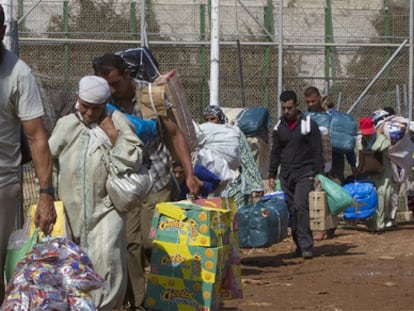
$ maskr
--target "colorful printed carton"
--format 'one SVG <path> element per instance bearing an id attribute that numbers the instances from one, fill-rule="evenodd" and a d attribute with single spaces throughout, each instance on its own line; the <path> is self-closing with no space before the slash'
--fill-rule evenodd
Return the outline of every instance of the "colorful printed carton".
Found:
<path id="1" fill-rule="evenodd" d="M 228 250 L 228 257 L 226 254 L 226 260 L 223 272 L 223 277 L 221 281 L 220 295 L 221 299 L 227 300 L 243 298 L 241 269 L 240 254 L 238 235 L 238 221 L 236 215 L 237 208 L 232 198 L 213 197 L 215 198 L 197 199 L 195 203 L 202 206 L 208 206 L 212 208 L 218 208 L 227 209 L 231 211 L 233 219 L 232 231 L 230 235 Z"/>
<path id="2" fill-rule="evenodd" d="M 169 242 L 176 244 L 182 244 L 192 246 L 196 246 L 213 247 L 228 244 L 232 223 L 231 211 L 222 209 L 205 207 L 191 203 L 190 201 L 181 201 L 172 203 L 166 202 L 157 204 L 155 209 L 150 232 L 150 238 L 154 240 Z"/>
<path id="3" fill-rule="evenodd" d="M 230 246 L 207 247 L 190 246 L 155 240 L 153 244 L 150 268 L 150 273 L 157 275 L 172 276 L 182 279 L 205 282 L 213 282 L 220 281 L 223 269 L 229 255 Z"/>
<path id="4" fill-rule="evenodd" d="M 219 305 L 220 301 L 219 294 L 220 282 L 211 283 L 188 280 L 172 277 L 149 274 L 147 284 L 145 304 L 149 309 L 176 311 L 215 311 L 219 310 Z"/>

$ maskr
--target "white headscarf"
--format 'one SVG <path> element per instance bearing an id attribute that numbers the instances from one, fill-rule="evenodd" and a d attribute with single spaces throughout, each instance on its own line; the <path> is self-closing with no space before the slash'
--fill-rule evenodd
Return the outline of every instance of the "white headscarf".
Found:
<path id="1" fill-rule="evenodd" d="M 110 95 L 110 89 L 107 81 L 103 78 L 96 76 L 90 75 L 92 76 L 84 76 L 79 82 L 79 88 L 78 95 L 80 99 L 90 104 L 101 104 L 106 102 Z"/>

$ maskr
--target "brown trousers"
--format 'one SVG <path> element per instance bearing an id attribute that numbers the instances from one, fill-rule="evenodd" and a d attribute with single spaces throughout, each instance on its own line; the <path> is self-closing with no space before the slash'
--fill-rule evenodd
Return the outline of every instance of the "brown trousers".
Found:
<path id="1" fill-rule="evenodd" d="M 127 263 L 128 281 L 126 297 L 126 302 L 133 308 L 140 310 L 146 310 L 143 308 L 145 295 L 145 267 L 150 260 L 152 242 L 149 238 L 150 229 L 155 206 L 157 203 L 170 201 L 172 181 L 166 187 L 155 193 L 150 193 L 140 205 L 128 212 L 127 221 Z"/>

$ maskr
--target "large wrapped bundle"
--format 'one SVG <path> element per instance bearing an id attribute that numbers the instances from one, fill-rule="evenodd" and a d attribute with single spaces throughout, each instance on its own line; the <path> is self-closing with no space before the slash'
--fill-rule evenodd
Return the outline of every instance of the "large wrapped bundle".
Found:
<path id="1" fill-rule="evenodd" d="M 237 124 L 242 132 L 248 137 L 259 137 L 267 143 L 269 142 L 268 134 L 268 130 L 271 126 L 271 120 L 268 108 L 262 107 L 256 107 L 252 108 L 245 108 L 238 114 L 237 119 Z"/>
<path id="2" fill-rule="evenodd" d="M 383 126 L 385 136 L 391 141 L 391 145 L 386 152 L 386 156 L 391 160 L 394 172 L 393 177 L 402 180 L 405 176 L 411 179 L 412 177 L 413 160 L 414 146 L 409 130 L 410 121 L 404 117 L 398 116 L 393 116 L 384 121 Z M 400 169 L 404 170 L 403 174 L 401 174 Z"/>
<path id="3" fill-rule="evenodd" d="M 240 132 L 238 128 L 227 124 L 218 124 L 207 122 L 200 125 L 199 126 L 196 133 L 200 150 L 201 149 L 207 149 L 219 157 L 226 161 L 230 169 L 237 170 L 240 165 L 239 149 L 240 143 Z"/>
<path id="4" fill-rule="evenodd" d="M 57 237 L 55 238 L 45 238 L 34 246 L 18 264 L 6 291 L 6 297 L 0 310 L 78 310 L 89 311 L 96 310 L 91 296 L 89 292 L 95 289 L 102 288 L 108 291 L 109 287 L 106 281 L 94 271 L 93 265 L 89 258 L 77 245 L 63 237 Z"/>
<path id="5" fill-rule="evenodd" d="M 337 111 L 333 110 L 328 113 L 324 112 L 306 112 L 305 115 L 308 116 L 317 123 L 319 127 L 324 127 L 329 129 L 332 148 L 336 150 L 345 152 L 354 150 L 355 142 L 355 137 L 357 133 L 357 125 L 354 119 L 350 114 L 344 113 Z"/>
<path id="6" fill-rule="evenodd" d="M 352 205 L 353 199 L 350 194 L 346 191 L 338 184 L 334 181 L 327 177 L 321 174 L 317 174 L 316 177 L 321 183 L 322 189 L 326 192 L 327 196 L 327 200 L 329 209 L 332 215 L 337 215 L 345 209 Z"/>
<path id="7" fill-rule="evenodd" d="M 310 116 L 312 120 L 313 120 L 318 124 L 321 136 L 322 144 L 322 149 L 324 164 L 324 172 L 329 172 L 332 167 L 332 148 L 330 128 L 331 124 L 332 118 L 330 114 L 325 112 L 306 112 L 304 116 Z"/>
<path id="8" fill-rule="evenodd" d="M 354 201 L 353 206 L 348 208 L 344 210 L 343 214 L 345 219 L 365 219 L 371 217 L 375 212 L 378 207 L 378 199 L 375 187 L 372 183 L 364 182 L 355 182 L 344 185 L 343 188 L 353 197 Z"/>
<path id="9" fill-rule="evenodd" d="M 357 125 L 353 117 L 349 114 L 336 111 L 331 113 L 332 118 L 330 128 L 331 142 L 333 149 L 346 152 L 354 150 L 355 144 L 355 137 L 357 133 Z"/>
<path id="10" fill-rule="evenodd" d="M 273 198 L 258 201 L 257 203 L 247 205 L 242 207 L 237 210 L 237 217 L 239 225 L 238 235 L 239 237 L 239 246 L 243 248 L 257 248 L 268 247 L 282 240 L 287 237 L 288 229 L 288 211 L 286 202 L 278 197 L 271 197 Z"/>
<path id="11" fill-rule="evenodd" d="M 202 166 L 216 176 L 220 181 L 219 188 L 224 189 L 228 182 L 235 180 L 239 175 L 237 171 L 230 169 L 230 168 L 227 162 L 224 158 L 217 156 L 217 154 L 209 149 L 205 148 L 202 148 L 197 151 L 195 158 L 195 168 L 197 164 L 198 165 Z M 214 191 L 219 191 L 216 187 Z"/>
<path id="12" fill-rule="evenodd" d="M 331 114 L 330 114 L 326 112 L 305 112 L 305 116 L 310 116 L 312 120 L 313 120 L 317 123 L 319 127 L 324 127 L 329 129 L 331 125 L 331 121 L 332 117 Z"/>

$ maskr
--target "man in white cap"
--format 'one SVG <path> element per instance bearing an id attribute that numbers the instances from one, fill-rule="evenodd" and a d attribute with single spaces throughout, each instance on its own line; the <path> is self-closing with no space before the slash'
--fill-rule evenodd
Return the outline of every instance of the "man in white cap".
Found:
<path id="1" fill-rule="evenodd" d="M 142 144 L 135 134 L 134 129 L 121 112 L 107 112 L 106 103 L 110 94 L 109 87 L 105 79 L 95 76 L 87 76 L 80 79 L 77 105 L 78 111 L 63 117 L 59 119 L 50 139 L 49 143 L 57 174 L 55 181 L 57 197 L 64 202 L 69 237 L 84 249 L 91 259 L 97 272 L 109 282 L 110 292 L 106 293 L 102 290 L 92 291 L 95 304 L 99 310 L 111 310 L 121 305 L 125 294 L 126 284 L 126 242 L 125 225 L 126 215 L 115 208 L 107 193 L 105 185 L 107 177 L 107 171 L 104 160 L 104 152 L 120 173 L 130 170 L 136 171 L 142 164 Z"/>
<path id="2" fill-rule="evenodd" d="M 172 187 L 171 174 L 171 157 L 170 152 L 174 152 L 183 167 L 186 182 L 190 195 L 197 196 L 201 187 L 201 183 L 194 174 L 191 159 L 189 147 L 173 113 L 173 104 L 168 100 L 164 100 L 154 107 L 155 113 L 151 108 L 151 113 L 146 116 L 143 112 L 143 106 L 140 102 L 139 97 L 140 89 L 149 88 L 149 82 L 131 79 L 126 63 L 119 55 L 111 54 L 106 54 L 95 59 L 93 65 L 95 74 L 106 79 L 111 87 L 112 104 L 117 107 L 123 112 L 145 119 L 156 121 L 160 126 L 159 134 L 154 138 L 155 147 L 147 151 L 151 165 L 149 172 L 154 181 L 151 192 L 140 205 L 129 211 L 127 224 L 128 254 L 127 258 L 128 264 L 128 284 L 126 301 L 129 305 L 129 310 L 144 310 L 145 286 L 145 266 L 150 257 L 152 242 L 149 238 L 151 223 L 154 210 L 157 203 L 171 201 L 171 191 Z"/>
<path id="3" fill-rule="evenodd" d="M 44 233 L 50 233 L 56 220 L 56 214 L 53 204 L 52 169 L 52 161 L 47 141 L 47 136 L 42 124 L 42 118 L 44 111 L 38 87 L 29 67 L 11 51 L 5 49 L 2 43 L 6 29 L 4 23 L 5 17 L 3 8 L 0 4 L 0 108 L 1 112 L 0 119 L 1 128 L 0 133 L 0 263 L 0 305 L 4 299 L 5 287 L 3 279 L 3 270 L 9 236 L 15 230 L 18 204 L 20 199 L 21 187 L 20 167 L 22 159 L 21 154 L 21 129 L 22 127 L 28 139 L 33 163 L 40 186 L 40 192 L 38 206 L 36 214 L 35 223 Z"/>

